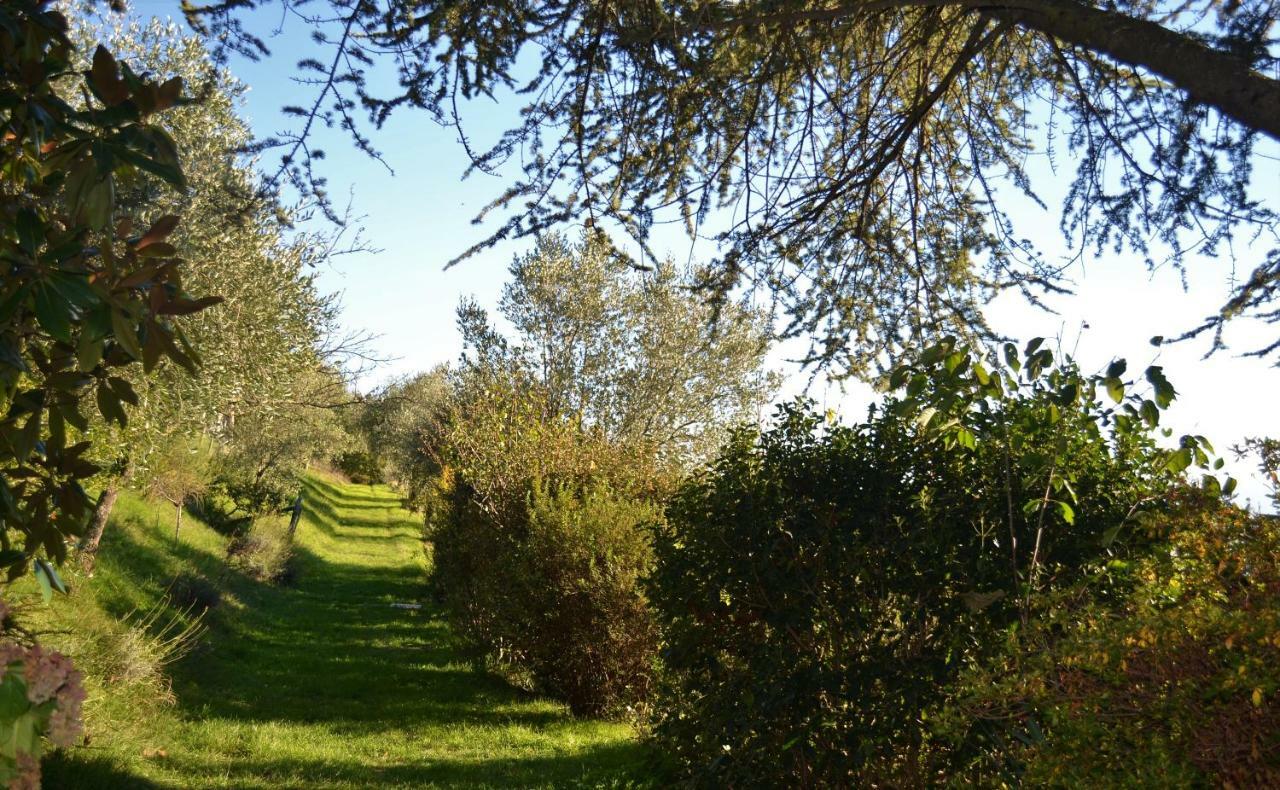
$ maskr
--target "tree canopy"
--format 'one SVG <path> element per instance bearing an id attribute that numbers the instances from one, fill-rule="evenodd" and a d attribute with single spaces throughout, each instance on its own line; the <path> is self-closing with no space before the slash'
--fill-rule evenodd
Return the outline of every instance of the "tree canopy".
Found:
<path id="1" fill-rule="evenodd" d="M 556 233 L 541 236 L 533 250 L 511 262 L 511 280 L 504 288 L 498 311 L 515 332 L 508 340 L 475 302 L 463 302 L 458 311 L 464 349 L 459 372 L 467 389 L 488 394 L 497 382 L 509 381 L 538 402 L 543 422 L 565 421 L 577 431 L 591 432 L 612 443 L 650 447 L 666 460 L 679 465 L 702 460 L 714 452 L 733 423 L 752 418 L 778 385 L 762 367 L 769 339 L 767 316 L 728 305 L 715 322 L 710 309 L 689 293 L 698 273 L 664 261 L 647 273 L 633 272 L 603 244 L 589 238 L 575 245 Z"/>
<path id="2" fill-rule="evenodd" d="M 375 154 L 361 111 L 375 127 L 401 108 L 419 108 L 444 123 L 456 124 L 476 170 L 496 170 L 510 159 L 519 176 L 477 219 L 498 213 L 487 239 L 461 255 L 575 220 L 639 241 L 649 259 L 654 225 L 679 216 L 690 235 L 713 238 L 719 254 L 703 286 L 721 298 L 748 282 L 776 293 L 790 317 L 787 334 L 814 338 L 811 357 L 863 375 L 921 338 L 942 331 L 987 332 L 980 309 L 996 292 L 1018 288 L 1032 301 L 1065 287 L 1066 262 L 1048 255 L 1010 213 L 1019 200 L 1038 200 L 1057 177 L 1032 164 L 1043 153 L 1053 168 L 1074 168 L 1061 210 L 1061 230 L 1077 255 L 1109 249 L 1134 253 L 1150 266 L 1196 253 L 1215 254 L 1241 235 L 1266 252 L 1216 315 L 1186 319 L 1187 336 L 1210 332 L 1219 348 L 1223 323 L 1242 314 L 1280 324 L 1273 299 L 1280 287 L 1275 211 L 1251 190 L 1258 139 L 1280 139 L 1274 0 L 1172 2 L 1051 0 L 754 0 L 425 2 L 414 0 L 327 0 L 294 10 L 333 59 L 301 61 L 301 73 L 318 91 L 312 106 L 288 108 L 302 120 L 297 133 L 260 142 L 283 147 L 281 174 L 306 187 L 315 177 L 308 133 L 320 122 L 347 129 L 363 149 Z M 462 116 L 465 99 L 500 96 L 514 90 L 525 102 L 518 123 L 488 150 L 472 148 Z M 240 10 L 271 5 L 273 0 L 227 0 L 187 7 L 189 20 L 251 56 L 268 50 L 241 25 Z M 395 69 L 399 84 L 372 78 L 380 61 Z M 1279 341 L 1248 351 L 1265 357 L 1280 349 Z"/>

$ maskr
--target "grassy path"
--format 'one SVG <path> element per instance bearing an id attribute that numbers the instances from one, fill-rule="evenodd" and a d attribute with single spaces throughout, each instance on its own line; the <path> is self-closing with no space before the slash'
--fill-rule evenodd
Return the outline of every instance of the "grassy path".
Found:
<path id="1" fill-rule="evenodd" d="M 573 720 L 560 705 L 521 694 L 500 681 L 473 670 L 452 647 L 446 625 L 424 597 L 425 568 L 418 519 L 399 508 L 396 496 L 386 488 L 337 484 L 317 479 L 308 482 L 305 513 L 298 535 L 299 575 L 294 587 L 257 586 L 238 593 L 245 606 L 209 637 L 212 648 L 182 661 L 175 669 L 176 715 L 128 777 L 102 775 L 94 786 L 277 788 L 570 787 L 622 786 L 641 771 L 639 750 L 627 725 Z M 392 602 L 423 602 L 420 612 L 391 607 Z"/>

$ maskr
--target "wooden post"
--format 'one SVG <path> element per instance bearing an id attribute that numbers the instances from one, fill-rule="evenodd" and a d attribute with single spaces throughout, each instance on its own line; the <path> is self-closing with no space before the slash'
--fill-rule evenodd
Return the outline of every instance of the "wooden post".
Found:
<path id="1" fill-rule="evenodd" d="M 303 511 L 303 496 L 300 491 L 293 505 L 290 509 L 292 512 L 290 523 L 288 530 L 288 539 L 291 543 L 295 533 Z"/>

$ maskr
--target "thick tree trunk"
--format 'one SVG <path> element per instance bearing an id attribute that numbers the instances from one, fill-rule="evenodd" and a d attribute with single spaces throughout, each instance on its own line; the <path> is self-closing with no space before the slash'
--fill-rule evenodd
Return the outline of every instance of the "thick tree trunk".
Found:
<path id="1" fill-rule="evenodd" d="M 1195 101 L 1213 108 L 1244 126 L 1280 140 L 1280 81 L 1261 74 L 1240 58 L 1209 46 L 1194 38 L 1151 21 L 1066 0 L 1016 0 L 987 3 L 980 0 L 961 4 L 978 8 L 1001 20 L 1044 33 L 1068 44 L 1105 55 L 1117 61 L 1140 68 L 1164 79 Z"/>
<path id="2" fill-rule="evenodd" d="M 111 481 L 101 493 L 98 499 L 87 530 L 79 545 L 79 558 L 82 566 L 87 573 L 92 573 L 102 535 L 119 493 L 119 481 Z"/>

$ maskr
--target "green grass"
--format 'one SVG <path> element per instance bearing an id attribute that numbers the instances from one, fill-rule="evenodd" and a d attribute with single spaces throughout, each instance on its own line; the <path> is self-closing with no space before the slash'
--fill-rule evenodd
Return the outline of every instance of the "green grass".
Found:
<path id="1" fill-rule="evenodd" d="M 219 581 L 226 599 L 207 616 L 208 629 L 198 650 L 170 666 L 174 701 L 161 704 L 104 677 L 90 684 L 90 745 L 46 760 L 47 788 L 158 787 L 193 788 L 595 787 L 629 785 L 644 773 L 644 757 L 627 724 L 573 719 L 561 704 L 527 695 L 473 668 L 455 648 L 446 624 L 427 598 L 419 521 L 399 507 L 397 496 L 386 488 L 342 484 L 317 477 L 307 481 L 305 516 L 298 530 L 296 583 L 289 587 L 268 586 L 224 569 L 225 539 L 194 519 L 186 520 L 180 545 L 173 541 L 168 512 L 124 496 L 104 541 L 96 579 L 71 579 L 79 588 L 71 598 L 55 602 L 52 619 L 114 618 L 153 606 L 177 572 L 196 572 Z M 393 602 L 423 602 L 421 611 L 391 608 Z"/>

